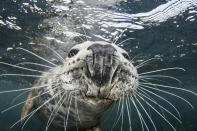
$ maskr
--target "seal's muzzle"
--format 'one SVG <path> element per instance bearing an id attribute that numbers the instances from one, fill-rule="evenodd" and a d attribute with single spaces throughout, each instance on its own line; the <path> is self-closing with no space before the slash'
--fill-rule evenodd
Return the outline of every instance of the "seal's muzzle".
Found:
<path id="1" fill-rule="evenodd" d="M 97 87 L 101 87 L 108 83 L 110 79 L 110 76 L 113 66 L 112 66 L 114 54 L 116 50 L 112 45 L 104 45 L 98 44 L 94 44 L 87 48 L 92 51 L 92 65 L 88 65 L 91 66 L 89 69 L 91 75 L 91 79 L 95 84 Z M 91 71 L 92 69 L 92 73 Z"/>

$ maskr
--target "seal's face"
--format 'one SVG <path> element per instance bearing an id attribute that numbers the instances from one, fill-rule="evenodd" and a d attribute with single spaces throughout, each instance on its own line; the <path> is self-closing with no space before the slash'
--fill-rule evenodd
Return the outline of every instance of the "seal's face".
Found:
<path id="1" fill-rule="evenodd" d="M 66 61 L 65 65 L 65 69 L 60 77 L 63 82 L 64 83 L 62 87 L 66 90 L 71 90 L 75 91 L 78 90 L 78 93 L 88 98 L 95 98 L 99 100 L 103 99 L 115 101 L 123 97 L 128 97 L 135 93 L 138 85 L 138 76 L 136 68 L 132 64 L 126 51 L 122 49 L 115 45 L 104 42 L 86 42 L 75 46 L 71 48 L 65 61 Z"/>

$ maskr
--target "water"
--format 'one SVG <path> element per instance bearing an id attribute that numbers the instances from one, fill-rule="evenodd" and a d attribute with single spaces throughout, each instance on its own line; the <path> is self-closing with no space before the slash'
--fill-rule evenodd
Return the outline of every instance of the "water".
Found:
<path id="1" fill-rule="evenodd" d="M 197 0 L 176 0 L 166 1 L 156 0 L 152 1 L 140 0 L 132 1 L 134 0 L 124 1 L 106 0 L 105 2 L 101 0 L 85 0 L 77 1 L 73 3 L 68 0 L 51 1 L 49 0 L 32 0 L 28 1 L 24 0 L 0 0 L 0 61 L 16 64 L 24 61 L 43 62 L 30 55 L 19 50 L 15 50 L 16 47 L 22 47 L 26 49 L 31 50 L 56 63 L 58 63 L 51 53 L 44 48 L 35 44 L 43 43 L 57 50 L 63 57 L 68 48 L 85 40 L 101 40 L 118 43 L 126 50 L 127 50 L 132 58 L 136 55 L 136 61 L 143 61 L 153 57 L 161 58 L 163 62 L 154 62 L 153 67 L 146 67 L 139 70 L 139 72 L 149 71 L 149 69 L 159 69 L 169 67 L 180 67 L 185 68 L 186 72 L 170 71 L 167 73 L 181 80 L 184 84 L 175 84 L 188 89 L 197 92 L 197 71 L 196 67 L 197 63 L 197 19 Z M 191 108 L 181 100 L 159 93 L 163 96 L 167 97 L 177 108 L 181 114 L 182 125 L 170 116 L 165 114 L 168 119 L 175 127 L 179 131 L 197 131 L 197 110 Z M 31 86 L 34 80 L 33 78 L 15 77 L 1 77 L 0 82 L 0 91 L 12 89 L 27 88 Z M 0 131 L 7 131 L 12 124 L 19 119 L 22 106 L 20 106 L 0 115 L 0 122 L 1 124 Z M 7 93 L 5 94 L 0 94 L 0 111 L 12 105 L 12 99 L 21 93 Z M 159 131 L 172 130 L 168 124 L 152 111 L 150 109 L 150 113 Z M 24 129 L 26 131 L 40 130 L 44 129 L 44 124 L 34 116 L 27 124 Z M 113 124 L 114 120 L 111 115 L 115 116 L 117 110 L 110 112 L 104 118 L 102 125 L 103 130 L 109 130 Z M 28 74 L 29 72 L 16 69 L 0 64 L 0 69 L 1 73 L 24 73 Z M 141 126 L 136 111 L 132 110 L 132 126 L 133 130 L 141 130 Z M 175 91 L 175 93 L 186 98 L 196 107 L 197 102 L 195 97 L 188 93 Z M 124 130 L 129 130 L 129 124 L 126 111 L 125 111 L 123 127 Z M 17 99 L 14 103 L 20 102 L 26 98 L 27 94 Z M 121 120 L 113 130 L 121 130 Z M 151 130 L 155 130 L 149 121 L 148 123 L 148 118 L 144 117 Z M 11 130 L 18 131 L 22 129 L 19 124 Z M 160 102 L 168 109 L 173 112 L 174 110 L 165 104 L 165 102 Z M 128 38 L 128 40 L 121 44 L 120 43 Z M 51 127 L 51 131 L 56 130 Z"/>

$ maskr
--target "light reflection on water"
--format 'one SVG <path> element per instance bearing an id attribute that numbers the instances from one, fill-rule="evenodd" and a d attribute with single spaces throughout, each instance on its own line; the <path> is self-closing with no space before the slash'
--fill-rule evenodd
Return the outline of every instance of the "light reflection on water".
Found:
<path id="1" fill-rule="evenodd" d="M 20 46 L 40 52 L 34 45 L 34 43 L 44 43 L 53 47 L 63 55 L 66 46 L 70 47 L 81 42 L 87 38 L 89 40 L 101 40 L 119 43 L 129 38 L 129 40 L 120 45 L 129 52 L 131 57 L 139 55 L 138 60 L 145 60 L 154 57 L 158 57 L 163 59 L 163 64 L 156 63 L 154 68 L 171 67 L 179 66 L 185 68 L 186 72 L 182 73 L 172 72 L 177 77 L 184 83 L 184 87 L 192 90 L 196 92 L 197 78 L 196 62 L 197 54 L 197 29 L 196 25 L 197 11 L 197 0 L 182 0 L 160 1 L 152 1 L 152 5 L 144 0 L 139 1 L 117 2 L 107 0 L 106 2 L 87 0 L 78 1 L 73 4 L 69 4 L 70 0 L 61 0 L 57 1 L 43 0 L 39 1 L 33 0 L 29 2 L 13 0 L 3 0 L 0 4 L 0 60 L 5 62 L 16 63 L 26 60 L 37 61 L 30 56 L 27 56 L 23 53 L 11 49 Z M 196 125 L 197 121 L 196 117 L 197 113 L 196 110 L 192 110 L 178 100 L 175 100 L 175 104 L 182 114 L 183 124 L 177 124 L 172 118 L 172 123 L 174 123 L 178 131 L 184 130 L 193 131 L 197 131 Z M 31 79 L 10 77 L 0 79 L 0 90 L 29 87 L 33 80 Z M 13 122 L 20 118 L 20 113 L 21 107 L 18 107 L 13 110 L 0 116 L 1 129 L 7 131 Z M 11 104 L 12 98 L 16 97 L 18 93 L 0 94 L 0 109 L 3 110 Z M 35 116 L 24 129 L 28 131 L 44 129 L 44 126 Z M 19 70 L 0 65 L 1 73 L 11 73 L 16 72 Z M 153 116 L 158 124 L 160 130 L 171 130 L 166 123 L 158 123 L 161 119 Z M 113 123 L 113 119 L 108 118 L 107 122 L 102 124 L 104 130 L 108 130 Z M 196 98 L 189 94 L 180 94 L 187 97 L 196 106 Z M 126 131 L 129 127 L 128 122 L 128 118 L 125 118 L 124 128 Z M 137 129 L 141 129 L 139 120 L 134 120 Z M 47 56 L 51 60 L 53 59 L 51 55 L 48 56 L 48 52 L 44 52 L 43 56 Z M 113 130 L 120 130 L 121 123 Z M 25 95 L 18 100 L 18 102 L 24 100 Z M 12 130 L 20 130 L 19 125 Z M 49 33 L 47 29 L 51 29 Z M 136 118 L 135 114 L 132 118 Z"/>

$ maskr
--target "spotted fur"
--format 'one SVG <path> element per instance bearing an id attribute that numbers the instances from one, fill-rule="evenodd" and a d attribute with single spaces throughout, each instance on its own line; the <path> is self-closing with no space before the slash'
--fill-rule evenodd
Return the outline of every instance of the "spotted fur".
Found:
<path id="1" fill-rule="evenodd" d="M 54 110 L 56 111 L 54 118 L 52 122 L 52 125 L 59 128 L 64 128 L 65 124 L 65 119 L 68 119 L 67 127 L 74 127 L 76 126 L 81 129 L 89 129 L 99 125 L 99 121 L 105 111 L 106 111 L 117 101 L 121 98 L 130 96 L 135 94 L 136 90 L 138 86 L 138 74 L 136 68 L 133 66 L 131 61 L 129 60 L 127 52 L 115 45 L 110 44 L 106 42 L 101 42 L 87 42 L 77 45 L 70 49 L 68 56 L 65 60 L 64 64 L 53 68 L 46 73 L 44 73 L 40 79 L 35 82 L 35 86 L 47 84 L 47 88 L 40 88 L 32 90 L 33 96 L 40 96 L 34 100 L 34 109 L 38 108 L 60 91 L 62 91 L 59 95 L 47 103 L 38 111 L 39 117 L 43 120 L 47 122 L 51 115 Z M 106 47 L 106 52 L 101 51 L 94 54 L 94 52 L 99 50 L 96 48 Z M 101 77 L 96 74 L 101 71 Z M 94 50 L 89 48 L 95 45 Z M 109 52 L 109 50 L 113 49 L 114 53 Z M 59 109 L 57 110 L 57 104 L 59 103 Z M 100 53 L 104 53 L 101 56 Z"/>

